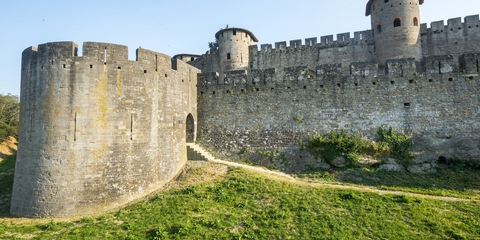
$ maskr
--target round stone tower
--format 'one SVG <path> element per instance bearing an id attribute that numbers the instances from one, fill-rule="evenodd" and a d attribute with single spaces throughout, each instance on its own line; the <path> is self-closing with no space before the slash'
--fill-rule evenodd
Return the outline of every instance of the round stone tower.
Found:
<path id="1" fill-rule="evenodd" d="M 374 33 L 377 63 L 383 63 L 388 59 L 409 58 L 421 59 L 422 54 L 420 40 L 420 5 L 424 3 L 424 0 L 369 0 L 366 7 L 366 16 L 371 16 L 372 29 Z"/>
<path id="2" fill-rule="evenodd" d="M 248 67 L 249 61 L 249 46 L 255 44 L 258 40 L 253 33 L 246 29 L 238 28 L 228 28 L 219 30 L 215 36 L 219 44 L 219 51 L 220 65 L 222 72 L 240 69 Z"/>

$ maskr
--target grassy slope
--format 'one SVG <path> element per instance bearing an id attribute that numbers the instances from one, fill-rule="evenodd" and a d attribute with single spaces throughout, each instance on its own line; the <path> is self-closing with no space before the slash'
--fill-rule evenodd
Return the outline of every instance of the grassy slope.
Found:
<path id="1" fill-rule="evenodd" d="M 373 187 L 385 190 L 392 190 L 431 195 L 464 198 L 480 200 L 480 170 L 459 166 L 439 165 L 437 173 L 431 174 L 415 174 L 407 172 L 397 172 L 381 171 L 371 168 L 356 168 L 345 170 L 332 170 L 328 172 L 314 171 L 298 175 L 299 177 L 312 182 L 318 181 L 339 182 L 343 184 L 349 184 Z"/>
<path id="2" fill-rule="evenodd" d="M 14 172 L 15 163 L 16 155 L 12 155 L 10 156 L 6 156 L 4 160 L 0 160 L 0 217 L 2 217 L 6 216 L 8 214 L 12 189 Z M 0 218 L 0 223 L 2 219 Z"/>
<path id="3" fill-rule="evenodd" d="M 207 179 L 200 177 L 209 174 L 213 164 L 199 168 L 191 168 L 182 175 L 182 179 L 174 187 L 147 200 L 133 204 L 121 210 L 94 217 L 88 217 L 78 220 L 49 222 L 34 220 L 22 223 L 0 218 L 0 238 L 9 239 L 16 237 L 34 237 L 40 239 L 219 239 L 408 239 L 478 239 L 480 235 L 480 204 L 474 201 L 460 202 L 450 202 L 401 196 L 381 195 L 350 190 L 343 190 L 310 186 L 306 183 L 292 183 L 240 169 L 232 169 L 223 175 Z"/>

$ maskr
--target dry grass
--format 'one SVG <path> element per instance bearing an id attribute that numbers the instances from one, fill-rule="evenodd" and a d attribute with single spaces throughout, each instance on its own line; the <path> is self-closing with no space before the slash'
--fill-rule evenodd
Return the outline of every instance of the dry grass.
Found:
<path id="1" fill-rule="evenodd" d="M 13 137 L 8 137 L 6 141 L 2 142 L 0 145 L 0 161 L 1 161 L 7 156 L 9 156 L 15 154 L 17 150 L 17 144 L 18 144 L 17 140 Z"/>

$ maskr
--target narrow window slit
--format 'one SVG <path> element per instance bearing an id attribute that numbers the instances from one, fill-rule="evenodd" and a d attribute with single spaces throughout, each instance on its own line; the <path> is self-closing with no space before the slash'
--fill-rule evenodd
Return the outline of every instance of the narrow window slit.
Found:
<path id="1" fill-rule="evenodd" d="M 133 114 L 131 114 L 131 118 L 130 131 L 130 140 L 133 140 Z"/>
<path id="2" fill-rule="evenodd" d="M 147 72 L 147 70 L 144 70 L 145 75 Z"/>
<path id="3" fill-rule="evenodd" d="M 63 68 L 66 68 L 66 64 L 63 64 Z"/>
<path id="4" fill-rule="evenodd" d="M 90 65 L 90 69 L 94 68 L 93 67 L 93 65 Z"/>
<path id="5" fill-rule="evenodd" d="M 433 82 L 433 79 L 429 79 L 429 82 Z"/>
<path id="6" fill-rule="evenodd" d="M 453 81 L 453 78 L 449 78 L 448 81 Z"/>
<path id="7" fill-rule="evenodd" d="M 391 81 L 392 86 L 394 84 L 396 83 L 393 81 Z"/>
<path id="8" fill-rule="evenodd" d="M 104 51 L 104 63 L 106 66 L 107 62 L 107 49 L 105 46 Z"/>
<path id="9" fill-rule="evenodd" d="M 404 103 L 404 107 L 406 108 L 410 108 L 411 104 L 409 103 Z"/>
<path id="10" fill-rule="evenodd" d="M 74 132 L 73 137 L 75 142 L 77 140 L 76 136 L 77 128 L 77 114 L 75 111 L 74 118 Z"/>
<path id="11" fill-rule="evenodd" d="M 414 83 L 414 80 L 409 80 L 409 83 Z"/>
<path id="12" fill-rule="evenodd" d="M 159 56 L 155 55 L 155 71 L 158 71 L 158 57 Z"/>

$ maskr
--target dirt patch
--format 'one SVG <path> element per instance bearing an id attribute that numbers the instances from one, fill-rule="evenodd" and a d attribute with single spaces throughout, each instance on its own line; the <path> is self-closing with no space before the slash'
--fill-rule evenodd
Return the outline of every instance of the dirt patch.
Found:
<path id="1" fill-rule="evenodd" d="M 227 174 L 228 170 L 228 166 L 227 165 L 208 162 L 206 161 L 188 161 L 182 170 L 174 180 L 165 185 L 164 190 L 175 188 L 180 188 L 199 183 L 211 181 L 216 179 Z"/>
<path id="2" fill-rule="evenodd" d="M 6 140 L 0 144 L 0 161 L 2 160 L 7 156 L 9 156 L 16 153 L 17 149 L 17 144 L 18 144 L 17 140 L 13 137 L 8 137 L 7 140 Z"/>

